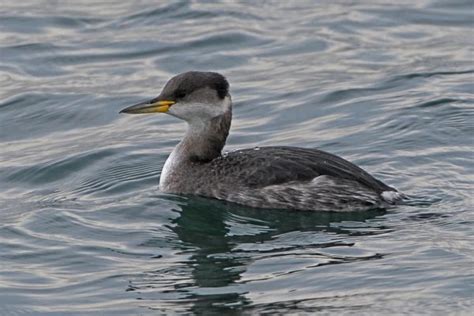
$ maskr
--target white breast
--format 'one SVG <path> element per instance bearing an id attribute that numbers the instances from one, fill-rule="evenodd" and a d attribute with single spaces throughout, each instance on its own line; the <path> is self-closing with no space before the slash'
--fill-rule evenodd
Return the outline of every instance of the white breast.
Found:
<path id="1" fill-rule="evenodd" d="M 175 148 L 167 159 L 162 169 L 160 178 L 159 187 L 161 191 L 166 192 L 167 190 L 167 183 L 168 185 L 170 179 L 170 175 L 177 165 L 178 161 L 177 157 L 176 148 Z"/>

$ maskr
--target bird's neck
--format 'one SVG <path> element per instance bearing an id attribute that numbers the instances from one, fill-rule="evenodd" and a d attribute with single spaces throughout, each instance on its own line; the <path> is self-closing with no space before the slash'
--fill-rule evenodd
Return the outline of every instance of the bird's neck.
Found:
<path id="1" fill-rule="evenodd" d="M 230 129 L 232 114 L 230 107 L 225 113 L 206 122 L 194 121 L 196 122 L 188 122 L 188 128 L 184 138 L 174 149 L 166 161 L 163 167 L 160 179 L 160 189 L 165 192 L 174 192 L 173 185 L 179 185 L 179 180 L 183 178 L 178 173 L 186 169 L 185 166 L 191 164 L 201 164 L 209 162 L 220 156 Z"/>
<path id="2" fill-rule="evenodd" d="M 228 111 L 221 115 L 213 118 L 211 121 L 204 122 L 199 120 L 188 123 L 188 128 L 184 138 L 173 151 L 172 155 L 182 160 L 200 163 L 208 162 L 221 155 L 222 150 L 225 144 L 230 128 L 232 115 L 231 108 Z"/>
<path id="3" fill-rule="evenodd" d="M 181 151 L 182 149 L 186 158 L 193 162 L 208 162 L 221 155 L 222 150 L 224 146 L 229 132 L 231 121 L 231 110 L 222 115 L 214 118 L 209 122 L 193 122 L 189 124 L 188 129 L 184 138 L 178 146 Z"/>

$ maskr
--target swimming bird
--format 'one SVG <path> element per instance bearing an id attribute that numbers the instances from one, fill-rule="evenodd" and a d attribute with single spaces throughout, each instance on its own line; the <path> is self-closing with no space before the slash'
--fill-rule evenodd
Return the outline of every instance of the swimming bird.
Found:
<path id="1" fill-rule="evenodd" d="M 125 108 L 120 113 L 138 114 L 147 113 L 165 113 L 185 121 L 188 127 L 184 137 L 173 150 L 163 166 L 159 183 L 160 190 L 167 193 L 202 196 L 236 203 L 257 208 L 326 211 L 354 211 L 385 207 L 402 199 L 403 195 L 393 188 L 376 179 L 368 173 L 347 160 L 321 150 L 286 146 L 260 147 L 222 153 L 230 129 L 232 116 L 232 103 L 229 91 L 229 83 L 223 75 L 213 72 L 190 71 L 175 76 L 168 81 L 158 96 L 152 100 Z"/>

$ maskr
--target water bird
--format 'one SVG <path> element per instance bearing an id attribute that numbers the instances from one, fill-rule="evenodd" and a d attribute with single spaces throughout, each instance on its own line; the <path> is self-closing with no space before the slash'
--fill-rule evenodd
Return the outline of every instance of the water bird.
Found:
<path id="1" fill-rule="evenodd" d="M 256 208 L 345 212 L 387 207 L 400 201 L 403 195 L 393 188 L 376 179 L 368 173 L 354 164 L 336 155 L 316 149 L 282 146 L 257 147 L 222 153 L 230 129 L 232 116 L 232 103 L 227 79 L 219 73 L 209 72 L 189 71 L 175 76 L 170 79 L 156 98 L 123 109 L 120 113 L 136 114 L 165 113 L 185 121 L 188 127 L 184 137 L 177 145 L 167 159 L 162 169 L 159 186 L 162 192 L 184 195 L 195 195 L 228 201 Z"/>

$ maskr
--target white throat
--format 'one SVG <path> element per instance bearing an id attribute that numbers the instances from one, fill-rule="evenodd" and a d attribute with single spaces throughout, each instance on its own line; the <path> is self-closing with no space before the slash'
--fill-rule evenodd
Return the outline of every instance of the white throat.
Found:
<path id="1" fill-rule="evenodd" d="M 230 96 L 226 96 L 222 101 L 222 103 L 211 108 L 215 111 L 211 114 L 207 105 L 206 108 L 206 113 L 200 113 L 199 104 L 194 104 L 194 117 L 187 119 L 187 130 L 185 135 L 179 144 L 175 147 L 166 161 L 162 169 L 159 186 L 162 191 L 168 191 L 167 188 L 172 182 L 172 175 L 174 171 L 180 168 L 180 163 L 184 162 L 188 159 L 192 149 L 198 147 L 216 132 L 215 127 L 211 123 L 212 118 L 221 116 L 226 113 L 230 114 L 232 104 Z M 228 132 L 228 127 L 223 141 L 224 143 Z M 183 110 L 181 114 L 185 114 Z"/>

